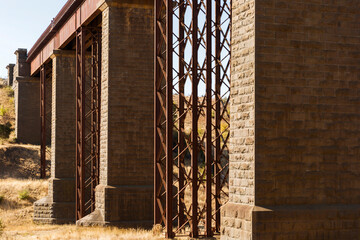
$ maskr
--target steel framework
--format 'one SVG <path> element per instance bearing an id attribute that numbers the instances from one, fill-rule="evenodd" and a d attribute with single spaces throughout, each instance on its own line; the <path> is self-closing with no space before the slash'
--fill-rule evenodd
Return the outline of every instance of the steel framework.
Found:
<path id="1" fill-rule="evenodd" d="M 50 160 L 51 154 L 51 128 L 52 98 L 52 62 L 41 65 L 40 72 L 40 116 L 41 128 L 40 137 L 41 135 L 40 144 L 40 178 L 46 178 L 46 170 L 47 166 L 46 161 Z"/>
<path id="2" fill-rule="evenodd" d="M 228 178 L 229 152 L 228 148 L 229 132 L 230 58 L 231 12 L 231 0 L 155 0 L 155 73 L 154 96 L 155 100 L 154 155 L 154 180 L 155 184 L 154 193 L 154 224 L 164 224 L 166 228 L 166 238 L 172 238 L 176 235 L 187 234 L 195 238 L 201 235 L 209 237 L 220 230 L 220 207 L 228 200 Z"/>
<path id="3" fill-rule="evenodd" d="M 101 28 L 82 27 L 77 31 L 76 38 L 76 110 L 77 114 L 76 119 L 76 130 L 77 134 L 76 153 L 76 219 L 78 220 L 95 210 L 95 188 L 99 183 L 100 146 L 100 122 L 101 72 Z M 90 54 L 86 51 L 90 48 Z"/>

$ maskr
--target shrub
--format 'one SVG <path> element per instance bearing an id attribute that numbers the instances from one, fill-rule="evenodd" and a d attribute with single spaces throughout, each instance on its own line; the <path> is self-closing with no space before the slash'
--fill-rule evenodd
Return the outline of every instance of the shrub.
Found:
<path id="1" fill-rule="evenodd" d="M 3 105 L 1 105 L 0 110 L 0 116 L 5 116 L 8 111 Z"/>
<path id="2" fill-rule="evenodd" d="M 20 140 L 19 142 L 17 138 L 12 138 L 14 139 L 10 139 L 9 143 L 14 144 L 20 143 Z"/>
<path id="3" fill-rule="evenodd" d="M 14 97 L 14 90 L 9 86 L 6 87 L 6 88 L 8 96 L 9 97 Z"/>
<path id="4" fill-rule="evenodd" d="M 19 199 L 22 200 L 26 200 L 30 198 L 30 196 L 28 190 L 24 190 L 20 192 L 19 195 Z"/>
<path id="5" fill-rule="evenodd" d="M 10 122 L 5 123 L 7 124 L 0 124 L 0 138 L 7 139 L 9 138 L 10 134 L 11 133 L 13 129 L 10 127 L 12 126 Z"/>
<path id="6" fill-rule="evenodd" d="M 153 226 L 152 232 L 153 236 L 157 236 L 161 234 L 163 232 L 163 228 L 161 224 L 157 224 Z"/>
<path id="7" fill-rule="evenodd" d="M 1 236 L 5 227 L 5 226 L 0 218 L 0 236 Z"/>

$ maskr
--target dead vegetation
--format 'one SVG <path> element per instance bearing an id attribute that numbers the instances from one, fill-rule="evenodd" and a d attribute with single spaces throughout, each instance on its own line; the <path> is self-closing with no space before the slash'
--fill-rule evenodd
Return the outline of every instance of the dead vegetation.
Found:
<path id="1" fill-rule="evenodd" d="M 16 140 L 14 136 L 15 116 L 13 92 L 11 88 L 0 85 L 0 239 L 17 240 L 29 240 L 34 239 L 55 240 L 70 239 L 68 240 L 87 239 L 102 239 L 106 240 L 119 239 L 128 240 L 132 239 L 137 240 L 149 240 L 164 239 L 160 237 L 161 231 L 154 235 L 152 231 L 147 230 L 92 227 L 76 227 L 76 225 L 38 225 L 33 223 L 33 202 L 47 196 L 48 180 L 39 180 L 39 146 L 18 144 L 15 144 Z M 47 177 L 49 174 L 50 168 L 48 168 Z"/>
<path id="2" fill-rule="evenodd" d="M 89 239 L 110 240 L 115 239 L 132 240 L 152 240 L 163 239 L 161 236 L 161 231 L 151 232 L 153 231 L 138 229 L 122 229 L 111 227 L 101 228 L 103 227 L 77 227 L 74 225 L 40 225 L 34 224 L 32 220 L 33 212 L 33 202 L 47 195 L 48 182 L 45 180 L 30 180 L 8 179 L 2 179 L 0 182 L 0 211 L 0 239 L 19 239 L 23 240 L 34 239 L 55 240 L 70 239 Z"/>
<path id="3" fill-rule="evenodd" d="M 11 143 L 16 141 L 14 133 L 15 119 L 14 93 L 11 87 L 0 85 L 0 144 L 2 144 Z"/>

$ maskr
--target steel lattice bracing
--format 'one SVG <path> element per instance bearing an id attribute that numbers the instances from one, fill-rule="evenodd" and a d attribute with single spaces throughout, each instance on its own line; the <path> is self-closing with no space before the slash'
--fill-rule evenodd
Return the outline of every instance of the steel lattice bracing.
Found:
<path id="1" fill-rule="evenodd" d="M 50 160 L 51 154 L 51 126 L 52 120 L 51 122 L 52 104 L 52 66 L 51 62 L 41 66 L 40 71 L 40 119 L 41 125 L 40 156 L 40 178 L 46 178 L 46 167 L 47 169 L 46 161 Z"/>
<path id="2" fill-rule="evenodd" d="M 76 152 L 76 218 L 78 220 L 95 210 L 95 188 L 99 183 L 100 143 L 100 103 L 101 63 L 101 29 L 86 27 L 82 27 L 77 31 L 76 40 L 76 74 L 77 96 L 76 107 L 77 111 L 76 128 L 77 135 Z M 88 54 L 87 49 L 91 49 Z"/>
<path id="3" fill-rule="evenodd" d="M 211 236 L 220 230 L 220 207 L 228 200 L 228 176 L 229 154 L 228 146 L 229 134 L 230 59 L 231 0 L 202 0 L 192 1 L 178 0 L 174 1 L 166 0 L 155 0 L 155 82 L 154 86 L 155 108 L 155 152 L 154 156 L 155 172 L 155 215 L 154 219 L 156 224 L 164 224 L 166 228 L 166 237 L 172 238 L 176 235 L 189 234 L 193 237 L 197 237 L 201 235 Z"/>

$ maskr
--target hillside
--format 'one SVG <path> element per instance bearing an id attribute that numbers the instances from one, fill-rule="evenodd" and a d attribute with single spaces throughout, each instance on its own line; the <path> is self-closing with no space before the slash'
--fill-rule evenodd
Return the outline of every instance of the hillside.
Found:
<path id="1" fill-rule="evenodd" d="M 14 94 L 14 91 L 9 87 L 0 85 L 0 179 L 13 178 L 30 179 L 39 177 L 39 165 L 40 159 L 39 146 L 18 144 L 16 142 L 14 130 L 15 124 Z M 48 175 L 50 170 L 48 169 Z"/>
<path id="2" fill-rule="evenodd" d="M 42 239 L 48 240 L 77 239 L 104 239 L 109 240 L 113 239 L 134 240 L 152 240 L 161 239 L 159 231 L 154 235 L 150 230 L 89 227 L 76 227 L 76 225 L 38 225 L 33 223 L 33 203 L 38 200 L 46 196 L 48 191 L 48 180 L 39 180 L 39 173 L 40 159 L 39 154 L 40 146 L 17 144 L 14 136 L 15 116 L 13 92 L 11 88 L 0 85 L 0 239 L 6 239 L 10 240 L 17 239 L 21 240 Z M 50 163 L 48 163 L 47 176 L 50 176 Z"/>
<path id="3" fill-rule="evenodd" d="M 0 85 L 0 144 L 4 144 L 14 142 L 15 140 L 14 136 L 15 118 L 14 96 L 14 92 L 13 91 L 10 87 L 6 86 Z"/>

